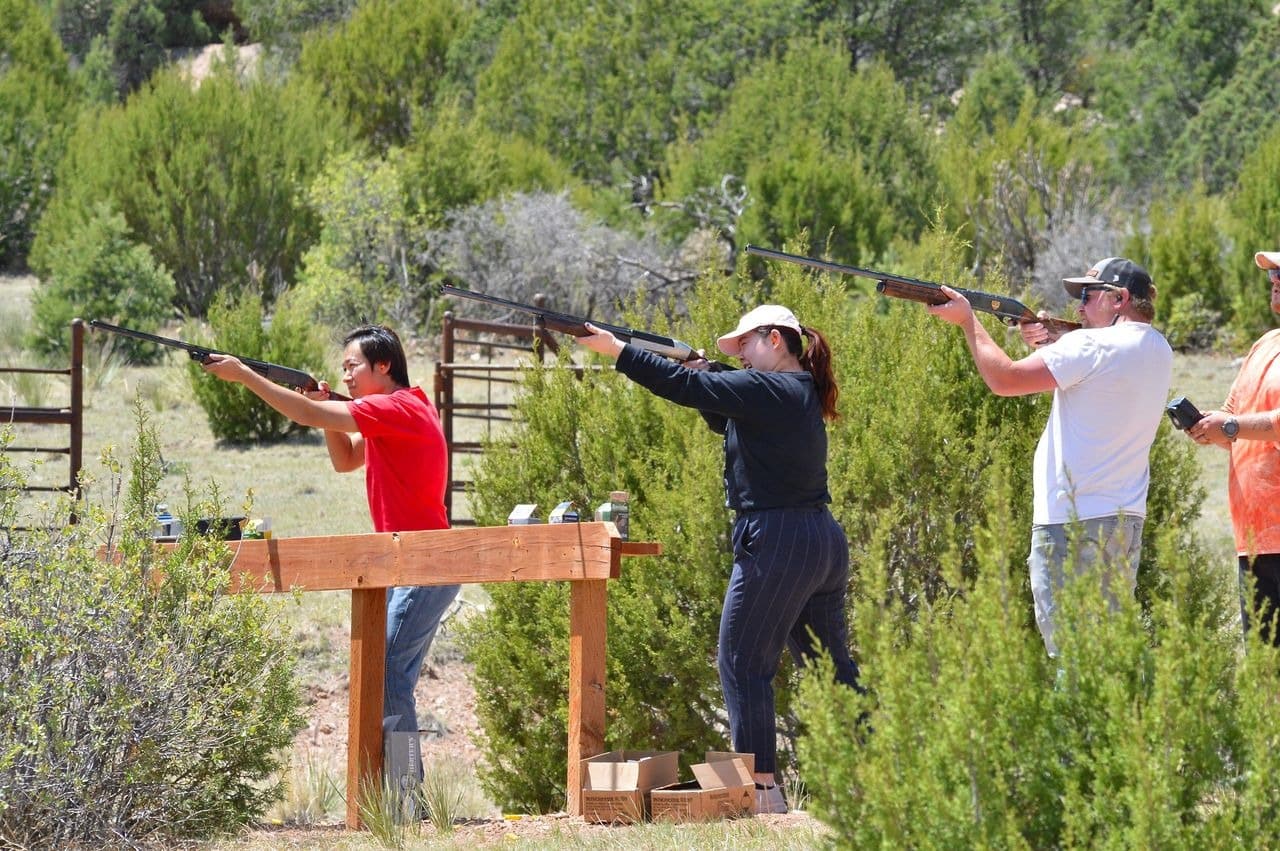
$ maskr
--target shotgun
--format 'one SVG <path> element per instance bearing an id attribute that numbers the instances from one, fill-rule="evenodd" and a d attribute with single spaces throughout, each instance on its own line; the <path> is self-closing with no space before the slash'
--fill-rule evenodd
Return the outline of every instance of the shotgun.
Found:
<path id="1" fill-rule="evenodd" d="M 748 245 L 745 252 L 769 259 L 800 264 L 825 271 L 868 278 L 876 280 L 876 290 L 885 296 L 934 305 L 946 303 L 949 299 L 937 283 L 896 275 Z M 1053 338 L 1081 327 L 1080 323 L 1054 317 L 1038 317 L 1026 306 L 1013 298 L 957 287 L 951 287 L 968 301 L 973 309 L 993 315 L 1008 326 L 1037 322 L 1043 324 Z"/>
<path id="2" fill-rule="evenodd" d="M 441 286 L 441 294 L 469 299 L 532 315 L 541 319 L 548 329 L 576 337 L 588 336 L 590 332 L 584 327 L 588 322 L 596 327 L 610 332 L 623 342 L 682 363 L 704 358 L 689 345 L 679 340 L 651 333 L 548 310 L 538 307 L 445 284 Z M 714 370 L 717 362 L 711 362 Z"/>
<path id="3" fill-rule="evenodd" d="M 274 382 L 305 391 L 315 391 L 320 389 L 317 380 L 305 371 L 237 355 L 232 355 L 255 372 Z M 206 363 L 210 354 L 232 354 L 207 347 L 190 344 L 176 339 L 159 336 L 114 325 L 98 320 L 91 320 L 89 324 L 92 328 L 186 351 L 195 362 Z M 339 401 L 351 401 L 345 396 L 330 390 L 328 399 Z"/>

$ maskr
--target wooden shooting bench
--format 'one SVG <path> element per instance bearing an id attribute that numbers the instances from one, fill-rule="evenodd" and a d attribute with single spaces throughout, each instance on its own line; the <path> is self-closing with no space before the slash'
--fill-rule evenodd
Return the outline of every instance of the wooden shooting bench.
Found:
<path id="1" fill-rule="evenodd" d="M 381 779 L 383 756 L 382 722 L 385 650 L 386 588 L 394 586 L 539 581 L 570 581 L 569 704 L 567 810 L 570 815 L 581 815 L 580 761 L 604 751 L 607 581 L 619 577 L 621 557 L 660 555 L 661 544 L 623 541 L 612 523 L 584 523 L 458 528 L 448 530 L 249 540 L 228 543 L 233 553 L 231 590 L 252 589 L 265 593 L 331 590 L 351 590 L 350 690 L 346 825 L 351 829 L 361 828 L 358 799 L 362 779 Z"/>

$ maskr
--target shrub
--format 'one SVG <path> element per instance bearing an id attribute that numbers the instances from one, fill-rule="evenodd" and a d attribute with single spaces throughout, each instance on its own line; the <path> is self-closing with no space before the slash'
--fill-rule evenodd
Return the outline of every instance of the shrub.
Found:
<path id="1" fill-rule="evenodd" d="M 664 559 L 629 563 L 609 589 L 608 738 L 609 747 L 661 747 L 692 753 L 712 744 L 725 746 L 714 650 L 719 608 L 729 568 L 726 546 L 728 519 L 721 487 L 722 449 L 694 412 L 665 403 L 608 369 L 579 380 L 562 365 L 527 372 L 518 406 L 514 450 L 503 443 L 490 446 L 476 472 L 477 482 L 471 503 L 480 524 L 501 523 L 515 503 L 538 502 L 544 515 L 556 503 L 569 499 L 589 511 L 616 488 L 631 492 L 630 538 L 664 541 Z M 566 752 L 568 649 L 568 590 L 562 582 L 491 586 L 492 605 L 465 626 L 462 639 L 475 666 L 478 714 L 486 734 L 480 779 L 489 795 L 506 809 L 544 811 L 563 807 Z M 737 306 L 724 283 L 709 282 L 695 327 L 720 327 Z M 695 326 L 692 322 L 672 330 L 683 332 Z"/>
<path id="2" fill-rule="evenodd" d="M 829 825 L 841 847 L 1270 847 L 1280 837 L 1275 816 L 1276 720 L 1258 708 L 1270 705 L 1279 683 L 1276 652 L 1252 638 L 1242 658 L 1231 575 L 1210 564 L 1185 530 L 1191 518 L 1165 513 L 1152 548 L 1163 578 L 1159 593 L 1144 607 L 1126 600 L 1117 614 L 1108 613 L 1095 572 L 1084 575 L 1062 594 L 1061 654 L 1056 665 L 1047 658 L 1038 635 L 1024 625 L 1031 603 L 1025 589 L 1021 525 L 1008 523 L 1015 494 L 1002 472 L 992 470 L 989 520 L 978 531 L 978 570 L 970 581 L 953 574 L 954 593 L 913 614 L 896 601 L 886 573 L 872 559 L 860 577 L 857 609 L 870 696 L 863 698 L 829 684 L 829 666 L 801 684 L 800 714 L 807 729 L 800 743 L 801 764 L 817 817 Z M 860 738 L 849 734 L 865 711 L 872 732 Z"/>
<path id="3" fill-rule="evenodd" d="M 79 126 L 59 171 L 59 188 L 42 220 L 32 255 L 33 266 L 44 275 L 80 232 L 96 201 L 105 201 L 124 216 L 132 232 L 174 276 L 177 293 L 174 305 L 187 315 L 204 316 L 216 292 L 255 277 L 265 282 L 267 300 L 292 281 L 301 255 L 317 235 L 317 218 L 302 204 L 302 192 L 318 171 L 330 146 L 341 149 L 347 134 L 314 90 L 295 82 L 283 87 L 260 81 L 241 82 L 230 67 L 224 67 L 193 90 L 189 81 L 177 72 L 164 72 L 122 106 L 106 108 Z"/>
<path id="4" fill-rule="evenodd" d="M 107 457 L 113 478 L 100 493 L 108 501 L 80 507 L 81 523 L 46 534 L 18 535 L 12 531 L 14 491 L 0 490 L 0 495 L 0 705 L 0 842 L 13 847 L 134 846 L 141 842 L 202 837 L 245 825 L 281 795 L 276 773 L 284 765 L 283 752 L 304 723 L 284 626 L 272 620 L 265 602 L 253 592 L 226 595 L 230 554 L 222 542 L 188 535 L 169 553 L 155 551 L 150 539 L 160 465 L 157 436 L 139 407 L 137 436 L 126 500 L 120 503 L 120 466 Z M 216 495 L 200 506 L 189 492 L 189 512 L 219 512 Z M 0 478 L 12 477 L 10 458 L 0 451 Z"/>
<path id="5" fill-rule="evenodd" d="M 147 246 L 132 242 L 125 218 L 99 202 L 83 228 L 50 263 L 49 276 L 33 294 L 31 346 L 44 353 L 65 353 L 70 347 L 68 327 L 72 318 L 98 319 L 152 334 L 173 312 L 174 281 L 166 269 L 157 264 Z M 104 341 L 133 361 L 146 363 L 160 355 L 157 346 L 125 337 L 117 337 Z"/>
<path id="6" fill-rule="evenodd" d="M 1207 351 L 1217 348 L 1223 332 L 1222 314 L 1208 305 L 1206 297 L 1200 293 L 1190 293 L 1175 299 L 1163 323 L 1166 337 L 1173 348 L 1179 351 Z"/>
<path id="7" fill-rule="evenodd" d="M 816 252 L 855 264 L 884 254 L 895 237 L 913 239 L 923 231 L 938 180 L 933 132 L 918 116 L 919 111 L 886 67 L 877 64 L 852 72 L 843 45 L 798 37 L 783 56 L 757 63 L 728 95 L 728 101 L 709 128 L 696 141 L 671 145 L 666 152 L 661 199 L 681 199 L 719 185 L 727 174 L 744 180 L 750 197 L 735 236 L 742 241 L 776 245 L 803 229 L 812 234 Z"/>
<path id="8" fill-rule="evenodd" d="M 79 105 L 77 92 L 68 67 L 68 60 L 42 8 L 33 0 L 0 0 L 0 91 L 0 269 L 24 268 L 37 224 L 54 189 L 54 172 L 62 155 Z"/>
<path id="9" fill-rule="evenodd" d="M 1270 288 L 1265 274 L 1255 266 L 1254 253 L 1260 250 L 1275 250 L 1280 234 L 1280 146 L 1270 138 L 1262 141 L 1240 166 L 1240 177 L 1227 199 L 1231 214 L 1227 222 L 1228 233 L 1235 249 L 1228 257 L 1227 270 L 1228 284 L 1231 292 L 1232 326 L 1242 340 L 1251 341 L 1273 327 L 1273 314 L 1270 308 Z"/>
<path id="10" fill-rule="evenodd" d="M 210 310 L 210 325 L 213 335 L 211 347 L 238 355 L 307 371 L 319 377 L 326 359 L 326 347 L 318 329 L 306 313 L 290 298 L 281 299 L 268 326 L 264 321 L 261 300 L 250 292 L 238 299 L 221 297 Z M 230 442 L 276 441 L 301 428 L 266 404 L 240 384 L 223 381 L 205 374 L 197 363 L 188 363 L 188 369 L 194 395 L 207 417 L 211 431 L 216 438 Z"/>

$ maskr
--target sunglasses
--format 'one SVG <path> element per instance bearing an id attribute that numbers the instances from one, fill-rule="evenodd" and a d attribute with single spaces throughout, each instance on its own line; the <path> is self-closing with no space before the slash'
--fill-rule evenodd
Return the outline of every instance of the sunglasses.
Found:
<path id="1" fill-rule="evenodd" d="M 1106 291 L 1114 288 L 1109 285 L 1102 284 L 1098 285 L 1088 285 L 1081 288 L 1080 305 L 1085 307 L 1089 300 L 1090 293 L 1096 291 Z"/>

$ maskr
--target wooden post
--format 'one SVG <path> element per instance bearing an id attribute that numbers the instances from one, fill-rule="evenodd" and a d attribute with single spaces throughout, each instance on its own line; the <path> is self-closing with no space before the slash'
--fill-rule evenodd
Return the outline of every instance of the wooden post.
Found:
<path id="1" fill-rule="evenodd" d="M 351 593 L 351 653 L 350 657 L 347 792 L 346 824 L 349 829 L 359 829 L 362 825 L 359 808 L 362 796 L 381 783 L 383 764 L 383 714 L 387 593 L 385 588 L 353 589 Z"/>
<path id="2" fill-rule="evenodd" d="M 570 582 L 569 694 L 569 710 L 567 792 L 566 812 L 570 815 L 581 815 L 581 760 L 603 752 L 606 715 L 605 682 L 606 678 L 607 584 L 606 580 L 585 580 Z"/>

